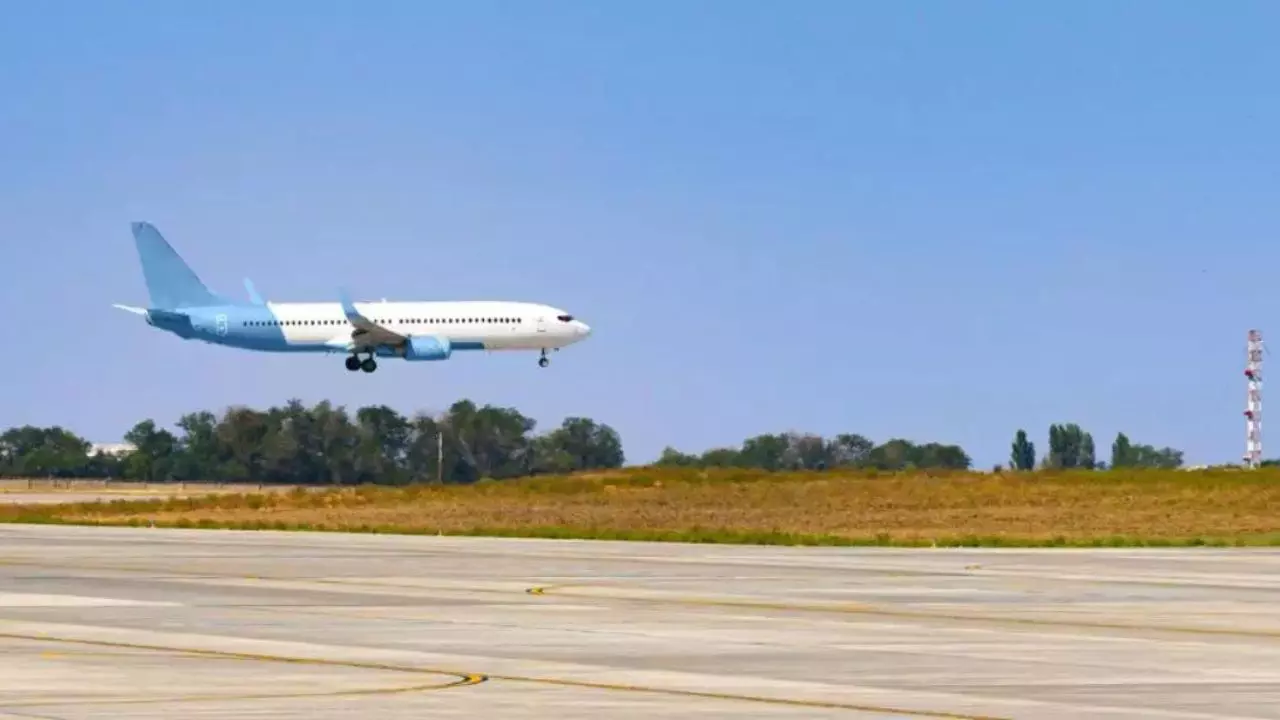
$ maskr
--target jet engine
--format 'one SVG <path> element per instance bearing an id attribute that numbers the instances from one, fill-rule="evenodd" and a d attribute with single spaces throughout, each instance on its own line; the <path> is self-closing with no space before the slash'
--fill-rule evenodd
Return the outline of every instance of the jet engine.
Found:
<path id="1" fill-rule="evenodd" d="M 414 361 L 431 361 L 446 360 L 451 356 L 452 348 L 450 341 L 446 338 L 434 336 L 411 336 L 407 340 L 403 350 L 403 356 L 405 360 Z"/>

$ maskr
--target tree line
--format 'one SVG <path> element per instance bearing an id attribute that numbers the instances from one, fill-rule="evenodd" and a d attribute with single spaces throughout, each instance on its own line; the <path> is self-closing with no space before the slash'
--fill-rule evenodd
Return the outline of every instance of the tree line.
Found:
<path id="1" fill-rule="evenodd" d="M 813 434 L 792 433 L 764 434 L 747 439 L 738 447 L 715 448 L 698 455 L 687 454 L 670 447 L 665 448 L 656 465 L 663 466 L 727 467 L 758 468 L 768 470 L 820 470 L 838 468 L 860 468 L 890 471 L 913 469 L 969 469 L 972 463 L 970 456 L 959 446 L 932 442 L 921 444 L 895 437 L 879 445 L 859 434 L 847 433 L 828 438 Z"/>
<path id="2" fill-rule="evenodd" d="M 263 411 L 245 407 L 230 407 L 220 417 L 209 411 L 191 412 L 178 419 L 175 432 L 147 419 L 136 424 L 123 438 L 132 449 L 120 455 L 92 451 L 92 443 L 61 427 L 17 427 L 0 435 L 0 475 L 15 477 L 94 477 L 152 481 L 223 481 L 292 484 L 402 484 L 425 481 L 464 483 L 485 479 L 622 467 L 625 459 L 620 438 L 613 428 L 584 417 L 570 417 L 551 432 L 534 435 L 535 421 L 516 410 L 460 400 L 439 416 L 421 413 L 408 417 L 385 405 L 361 407 L 353 414 L 324 400 L 310 408 L 295 400 Z"/>
<path id="3" fill-rule="evenodd" d="M 620 436 L 612 427 L 586 417 L 570 417 L 549 432 L 535 433 L 536 421 L 513 408 L 477 404 L 464 398 L 439 415 L 423 413 L 407 416 L 385 405 L 359 407 L 353 414 L 324 400 L 310 407 L 297 400 L 263 410 L 239 406 L 226 409 L 220 416 L 203 410 L 182 415 L 170 430 L 149 418 L 136 424 L 123 438 L 130 449 L 121 455 L 94 451 L 91 443 L 65 428 L 22 426 L 0 433 L 0 476 L 111 478 L 152 481 L 210 481 L 294 484 L 402 484 L 427 481 L 454 483 L 622 467 L 626 461 Z M 888 471 L 919 469 L 971 470 L 972 458 L 958 445 L 893 438 L 879 444 L 858 433 L 845 433 L 829 437 L 809 433 L 789 432 L 756 435 L 733 447 L 716 447 L 696 455 L 665 447 L 655 466 L 754 468 L 768 470 L 817 470 L 855 468 Z M 1016 431 L 1008 468 L 1099 469 L 1133 467 L 1176 468 L 1184 464 L 1181 450 L 1136 443 L 1120 432 L 1112 444 L 1109 463 L 1098 460 L 1092 435 L 1074 423 L 1050 425 L 1046 452 L 1041 457 L 1024 429 Z"/>
<path id="4" fill-rule="evenodd" d="M 1028 439 L 1026 431 L 1020 428 L 1016 433 L 1011 448 L 1009 468 L 1025 471 L 1037 468 L 1103 470 L 1109 468 L 1152 468 L 1175 469 L 1183 466 L 1183 452 L 1174 448 L 1133 443 L 1123 431 L 1118 433 L 1111 446 L 1109 463 L 1097 460 L 1093 436 L 1075 423 L 1051 424 L 1048 435 L 1048 452 L 1041 458 L 1038 467 L 1035 444 Z"/>

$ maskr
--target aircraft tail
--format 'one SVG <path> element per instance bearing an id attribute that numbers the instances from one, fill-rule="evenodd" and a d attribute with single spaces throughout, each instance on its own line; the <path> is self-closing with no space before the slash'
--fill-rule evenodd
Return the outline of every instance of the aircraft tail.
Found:
<path id="1" fill-rule="evenodd" d="M 148 291 L 152 308 L 171 310 L 189 307 L 219 305 L 226 304 L 226 300 L 211 292 L 164 238 L 154 226 L 146 222 L 134 222 L 131 226 Z"/>

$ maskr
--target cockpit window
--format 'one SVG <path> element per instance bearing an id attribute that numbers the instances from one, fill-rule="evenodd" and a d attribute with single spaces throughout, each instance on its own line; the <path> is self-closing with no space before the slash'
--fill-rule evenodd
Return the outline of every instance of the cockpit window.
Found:
<path id="1" fill-rule="evenodd" d="M 572 315 L 557 315 L 557 319 L 563 322 L 570 322 L 574 319 Z"/>

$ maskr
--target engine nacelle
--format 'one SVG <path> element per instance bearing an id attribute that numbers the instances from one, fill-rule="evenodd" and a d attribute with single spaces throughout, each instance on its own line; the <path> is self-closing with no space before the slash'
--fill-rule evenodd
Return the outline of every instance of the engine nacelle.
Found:
<path id="1" fill-rule="evenodd" d="M 405 346 L 403 356 L 405 360 L 414 361 L 431 361 L 446 360 L 451 356 L 452 348 L 450 341 L 446 338 L 434 336 L 410 336 Z"/>

